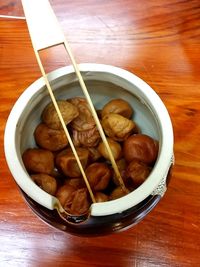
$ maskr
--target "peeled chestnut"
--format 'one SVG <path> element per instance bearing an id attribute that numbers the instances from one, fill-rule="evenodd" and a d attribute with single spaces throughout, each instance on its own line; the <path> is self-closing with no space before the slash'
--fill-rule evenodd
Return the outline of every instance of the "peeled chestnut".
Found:
<path id="1" fill-rule="evenodd" d="M 133 109 L 132 108 L 128 102 L 122 99 L 114 99 L 110 101 L 103 107 L 101 114 L 102 118 L 106 115 L 110 113 L 115 113 L 123 116 L 129 119 L 131 118 L 133 113 Z"/>
<path id="2" fill-rule="evenodd" d="M 60 130 L 58 129 L 62 129 L 62 126 L 59 118 L 53 103 L 50 102 L 45 108 L 42 113 L 42 121 L 50 128 Z M 58 100 L 57 102 L 58 106 L 63 118 L 66 125 L 69 123 L 79 115 L 79 112 L 76 106 L 72 104 L 67 101 L 63 100 Z"/>
<path id="3" fill-rule="evenodd" d="M 31 175 L 32 180 L 40 187 L 45 191 L 50 194 L 53 195 L 55 195 L 57 188 L 57 183 L 55 178 L 51 176 L 46 174 L 41 173 L 39 174 L 35 174 Z"/>
<path id="4" fill-rule="evenodd" d="M 69 178 L 65 180 L 65 184 L 68 185 L 75 187 L 73 188 L 79 189 L 85 187 L 85 183 L 82 177 L 78 178 Z"/>
<path id="5" fill-rule="evenodd" d="M 123 154 L 125 158 L 126 161 L 130 162 L 133 160 L 137 160 L 145 163 L 150 165 L 154 164 L 157 158 L 158 152 L 158 142 L 149 136 L 142 134 L 136 134 L 138 135 L 133 135 L 129 137 L 125 141 L 123 145 Z"/>
<path id="6" fill-rule="evenodd" d="M 90 202 L 88 198 L 88 192 L 86 188 L 82 188 L 75 191 L 71 206 L 69 207 L 65 205 L 64 204 L 64 208 L 72 214 L 75 215 L 80 215 L 86 213 L 89 209 L 91 203 Z"/>
<path id="7" fill-rule="evenodd" d="M 96 192 L 94 195 L 95 199 L 97 203 L 100 202 L 105 202 L 109 200 L 109 197 L 105 194 L 101 192 Z"/>
<path id="8" fill-rule="evenodd" d="M 107 138 L 107 141 L 110 148 L 113 156 L 115 160 L 118 160 L 122 155 L 122 150 L 121 145 L 117 142 L 111 139 L 112 138 Z M 106 159 L 110 160 L 110 158 L 108 152 L 104 143 L 105 142 L 101 142 L 98 147 L 98 150 L 102 156 Z"/>
<path id="9" fill-rule="evenodd" d="M 133 131 L 136 126 L 134 122 L 118 114 L 111 113 L 106 115 L 105 115 L 102 120 L 102 126 L 107 136 L 111 138 L 116 141 L 124 141 Z"/>
<path id="10" fill-rule="evenodd" d="M 73 142 L 75 146 L 93 147 L 97 146 L 100 140 L 100 135 L 98 130 L 96 126 L 88 130 L 82 131 L 72 130 L 72 135 Z"/>
<path id="11" fill-rule="evenodd" d="M 67 148 L 59 153 L 56 157 L 56 165 L 66 176 L 73 177 L 79 177 L 81 176 L 81 172 L 79 168 L 78 164 L 74 155 L 71 149 L 69 148 Z M 89 151 L 87 149 L 78 147 L 77 149 L 76 147 L 76 151 L 78 155 L 83 168 L 85 168 L 87 164 L 89 155 Z"/>
<path id="12" fill-rule="evenodd" d="M 142 184 L 146 179 L 149 175 L 151 171 L 151 168 L 146 164 L 142 162 L 136 161 L 138 160 L 135 160 L 131 161 L 126 169 L 126 176 L 127 178 L 131 178 L 134 184 L 134 185 L 138 186 Z"/>
<path id="13" fill-rule="evenodd" d="M 89 183 L 92 189 L 96 191 L 100 191 L 105 189 L 107 187 L 111 177 L 111 171 L 106 163 L 93 163 L 86 168 L 85 173 Z"/>
<path id="14" fill-rule="evenodd" d="M 73 215 L 79 215 L 84 214 L 88 210 L 90 206 L 90 202 L 88 198 L 88 193 L 86 188 L 76 189 L 73 186 L 65 184 L 66 185 L 64 185 L 58 189 L 56 196 L 59 200 L 63 208 L 69 213 Z"/>
<path id="15" fill-rule="evenodd" d="M 26 170 L 30 173 L 40 173 L 51 174 L 54 168 L 54 157 L 52 152 L 48 150 L 40 149 L 36 148 L 28 149 L 23 153 L 22 157 Z"/>
<path id="16" fill-rule="evenodd" d="M 51 151 L 57 151 L 62 149 L 66 147 L 68 143 L 68 141 L 65 133 L 64 130 L 57 130 L 49 128 L 48 126 L 43 123 L 42 123 L 38 125 L 35 130 L 34 135 L 36 143 L 42 148 L 47 149 Z"/>
<path id="17" fill-rule="evenodd" d="M 79 114 L 79 116 L 72 121 L 70 125 L 71 125 L 72 129 L 79 131 L 84 131 L 92 129 L 96 126 L 93 116 L 91 112 L 88 104 L 86 99 L 81 97 L 74 97 L 76 98 L 68 99 L 68 102 L 70 102 L 70 103 L 77 107 Z"/>
<path id="18" fill-rule="evenodd" d="M 58 189 L 58 190 L 56 194 L 56 196 L 59 200 L 62 206 L 64 207 L 64 205 L 68 205 L 70 206 L 72 202 L 76 189 L 73 186 L 66 184 L 62 186 Z"/>

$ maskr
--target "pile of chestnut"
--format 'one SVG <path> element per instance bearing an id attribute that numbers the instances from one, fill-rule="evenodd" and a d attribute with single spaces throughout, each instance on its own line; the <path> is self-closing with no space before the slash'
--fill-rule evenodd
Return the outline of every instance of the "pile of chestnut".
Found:
<path id="1" fill-rule="evenodd" d="M 91 200 L 83 178 L 74 155 L 68 143 L 68 141 L 53 104 L 49 103 L 42 112 L 41 117 L 41 122 L 36 128 L 34 132 L 34 136 L 37 147 L 29 148 L 23 153 L 22 158 L 26 169 L 33 181 L 45 191 L 50 194 L 57 197 L 65 210 L 71 214 L 79 215 L 87 212 L 91 204 Z M 122 99 L 113 99 L 103 106 L 102 110 L 97 110 L 98 115 L 109 145 L 125 185 L 128 191 L 132 191 L 142 184 L 149 175 L 157 158 L 158 152 L 158 142 L 150 137 L 141 133 L 139 128 L 132 119 L 134 112 L 128 102 Z M 121 188 L 111 165 L 107 150 L 100 136 L 86 99 L 81 97 L 77 97 L 69 99 L 57 101 L 61 113 L 70 133 L 78 155 L 97 203 L 112 200 L 120 197 L 126 194 Z"/>

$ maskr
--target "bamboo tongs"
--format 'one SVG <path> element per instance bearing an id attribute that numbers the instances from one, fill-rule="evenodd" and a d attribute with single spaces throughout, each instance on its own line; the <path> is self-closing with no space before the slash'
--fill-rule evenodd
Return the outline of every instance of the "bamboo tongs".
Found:
<path id="1" fill-rule="evenodd" d="M 49 82 L 40 58 L 39 52 L 45 49 L 62 44 L 68 54 L 73 66 L 81 87 L 89 106 L 93 116 L 103 142 L 107 150 L 116 176 L 123 191 L 127 192 L 127 190 L 122 179 L 108 143 L 101 125 L 92 102 L 85 84 L 70 48 L 70 47 L 60 27 L 57 19 L 54 13 L 48 0 L 42 0 L 38 1 L 30 0 L 22 0 L 22 3 L 31 39 L 36 58 L 49 93 L 52 101 L 56 110 L 61 123 L 69 142 L 71 148 L 74 154 L 88 190 L 93 203 L 96 203 L 95 198 L 90 186 L 79 158 L 75 148 L 58 106 L 54 95 Z"/>

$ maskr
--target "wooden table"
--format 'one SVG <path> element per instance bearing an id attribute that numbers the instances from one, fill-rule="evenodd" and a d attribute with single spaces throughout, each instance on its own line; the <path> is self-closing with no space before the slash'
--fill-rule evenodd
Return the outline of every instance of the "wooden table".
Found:
<path id="1" fill-rule="evenodd" d="M 134 227 L 126 231 L 108 236 L 91 238 L 82 238 L 61 232 L 50 227 L 33 214 L 24 201 L 9 171 L 4 157 L 3 144 L 4 129 L 8 115 L 14 103 L 27 86 L 41 76 L 32 48 L 25 20 L 19 19 L 0 18 L 0 130 L 1 151 L 0 208 L 0 266 L 108 266 L 128 266 L 147 267 L 162 266 L 191 267 L 200 266 L 200 110 L 200 0 L 165 0 L 161 1 L 157 0 L 150 1 L 146 0 L 135 1 L 131 0 L 104 0 L 100 1 L 92 0 L 74 1 L 52 0 L 51 3 L 70 44 L 78 62 L 91 62 L 108 64 L 118 66 L 134 73 L 146 81 L 159 95 L 165 104 L 169 112 L 173 123 L 175 139 L 174 151 L 176 160 L 171 181 L 166 194 L 156 207 L 144 220 Z M 62 55 L 62 50 L 56 48 L 44 55 L 45 63 L 48 71 L 70 64 Z M 20 0 L 2 0 L 0 6 L 0 15 L 24 16 Z"/>

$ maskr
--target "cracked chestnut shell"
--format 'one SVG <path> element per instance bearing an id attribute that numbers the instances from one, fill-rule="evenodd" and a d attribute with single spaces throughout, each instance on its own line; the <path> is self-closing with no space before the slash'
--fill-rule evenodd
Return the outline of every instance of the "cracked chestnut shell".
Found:
<path id="1" fill-rule="evenodd" d="M 123 116 L 129 119 L 131 118 L 133 114 L 133 110 L 129 103 L 126 101 L 122 99 L 114 99 L 110 101 L 102 108 L 101 114 L 102 118 L 106 115 L 110 113 L 115 113 Z"/>
<path id="2" fill-rule="evenodd" d="M 43 122 L 50 128 L 60 130 L 58 129 L 63 129 L 59 118 L 55 108 L 52 102 L 50 102 L 45 108 L 42 113 L 42 115 L 41 117 Z M 65 100 L 58 100 L 57 102 L 58 106 L 63 118 L 66 125 L 69 123 L 79 115 L 79 112 L 76 106 Z"/>
<path id="3" fill-rule="evenodd" d="M 127 162 L 131 162 L 133 160 L 137 160 L 145 163 L 150 165 L 154 164 L 157 158 L 158 154 L 158 150 L 159 146 L 158 145 L 158 141 L 155 140 L 149 136 L 142 134 L 136 134 L 138 135 L 134 135 L 130 136 L 127 140 L 126 139 L 123 145 L 123 154 Z"/>

